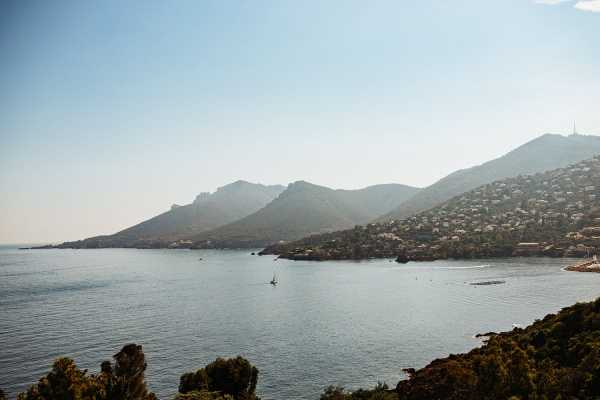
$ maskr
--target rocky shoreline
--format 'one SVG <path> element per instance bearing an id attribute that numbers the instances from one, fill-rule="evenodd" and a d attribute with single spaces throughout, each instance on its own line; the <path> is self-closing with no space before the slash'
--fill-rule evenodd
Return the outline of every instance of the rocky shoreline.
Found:
<path id="1" fill-rule="evenodd" d="M 568 271 L 583 272 L 591 272 L 600 273 L 600 263 L 594 260 L 586 260 L 586 261 L 564 268 Z"/>
<path id="2" fill-rule="evenodd" d="M 429 262 L 439 260 L 467 260 L 497 258 L 536 257 L 563 258 L 586 258 L 587 254 L 579 252 L 523 252 L 516 249 L 508 250 L 506 248 L 495 251 L 492 249 L 486 249 L 486 251 L 471 251 L 458 253 L 444 252 L 426 254 L 409 252 L 403 252 L 399 255 L 393 252 L 380 253 L 367 255 L 357 255 L 350 253 L 335 253 L 315 251 L 310 252 L 302 251 L 298 252 L 290 251 L 279 252 L 270 247 L 258 253 L 258 255 L 275 255 L 279 258 L 297 261 L 354 261 L 378 259 L 394 259 L 397 263 L 404 264 L 411 262 Z M 580 266 L 579 264 L 568 268 Z"/>
<path id="3" fill-rule="evenodd" d="M 297 253 L 273 251 L 276 247 L 268 247 L 260 251 L 251 253 L 251 255 L 265 256 L 272 255 L 278 258 L 296 261 L 359 261 L 379 259 L 389 259 L 401 264 L 405 264 L 409 262 L 428 262 L 440 260 L 469 260 L 495 258 L 538 257 L 563 258 L 585 258 L 586 261 L 564 268 L 569 271 L 590 272 L 600 272 L 600 264 L 595 267 L 590 266 L 594 263 L 588 260 L 587 255 L 580 252 L 534 252 L 527 253 L 520 251 L 479 251 L 456 254 L 441 253 L 427 254 L 406 252 L 398 256 L 396 252 L 389 252 L 366 255 L 357 255 L 346 253 L 301 252 Z M 95 247 L 77 247 L 64 245 L 50 245 L 30 247 L 22 247 L 18 250 L 76 249 L 113 249 L 117 248 L 128 249 L 139 249 L 143 250 L 152 249 L 191 250 L 198 250 L 198 248 L 191 247 L 157 246 L 117 246 Z M 247 250 L 244 248 L 221 248 L 221 250 Z"/>

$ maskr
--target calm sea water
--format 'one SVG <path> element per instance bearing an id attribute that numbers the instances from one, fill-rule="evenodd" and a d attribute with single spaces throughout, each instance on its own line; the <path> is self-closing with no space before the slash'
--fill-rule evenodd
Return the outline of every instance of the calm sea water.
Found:
<path id="1" fill-rule="evenodd" d="M 446 261 L 400 265 L 384 260 L 361 262 L 295 262 L 255 256 L 243 251 L 131 250 L 65 250 L 23 251 L 0 248 L 0 386 L 13 397 L 47 372 L 54 358 L 64 355 L 74 358 L 79 366 L 96 373 L 102 360 L 108 359 L 129 341 L 142 344 L 148 360 L 147 381 L 161 399 L 168 399 L 176 392 L 180 374 L 200 368 L 217 357 L 242 355 L 259 367 L 259 392 L 263 399 L 316 399 L 326 385 L 336 384 L 351 388 L 371 386 L 381 380 L 394 385 L 402 376 L 402 367 L 421 367 L 434 358 L 469 350 L 481 343 L 472 337 L 477 333 L 512 329 L 513 324 L 527 325 L 535 319 L 578 301 L 591 300 L 600 294 L 600 274 L 586 274 L 561 271 L 571 260 L 533 259 Z M 468 283 L 487 280 L 506 280 L 505 285 L 473 286 Z M 275 288 L 267 283 L 276 271 L 281 283 Z"/>

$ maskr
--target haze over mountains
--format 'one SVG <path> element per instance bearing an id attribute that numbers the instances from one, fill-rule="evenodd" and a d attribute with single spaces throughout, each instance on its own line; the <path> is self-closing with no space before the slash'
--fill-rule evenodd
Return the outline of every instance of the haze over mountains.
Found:
<path id="1" fill-rule="evenodd" d="M 505 155 L 475 167 L 459 170 L 448 175 L 437 182 L 425 188 L 391 212 L 379 218 L 379 222 L 394 219 L 402 219 L 433 207 L 455 196 L 490 182 L 523 174 L 535 173 L 566 166 L 571 163 L 587 159 L 600 153 L 600 137 L 576 134 L 565 136 L 554 134 L 545 134 L 513 150 Z"/>
<path id="2" fill-rule="evenodd" d="M 111 235 L 94 237 L 82 241 L 65 243 L 66 247 L 147 247 L 160 246 L 164 243 L 182 239 L 226 224 L 244 217 L 260 209 L 269 203 L 286 188 L 281 185 L 268 186 L 240 180 L 219 188 L 213 193 L 202 193 L 198 195 L 193 203 L 182 206 L 173 205 L 170 210 L 141 223 Z"/>
<path id="3" fill-rule="evenodd" d="M 600 155 L 568 166 L 540 173 L 518 176 L 495 181 L 459 195 L 442 204 L 405 219 L 385 223 L 371 224 L 329 234 L 309 236 L 301 240 L 267 247 L 261 254 L 277 254 L 282 258 L 316 260 L 382 258 L 398 257 L 400 262 L 455 258 L 487 258 L 532 255 L 558 257 L 584 257 L 600 246 Z"/>
<path id="4" fill-rule="evenodd" d="M 400 184 L 389 184 L 377 185 L 357 190 L 335 190 L 303 181 L 299 181 L 289 185 L 283 193 L 264 208 L 240 220 L 208 232 L 202 233 L 191 238 L 197 247 L 261 247 L 279 241 L 295 240 L 311 234 L 328 232 L 349 228 L 355 225 L 366 223 L 397 206 L 416 193 L 420 189 Z"/>
<path id="5" fill-rule="evenodd" d="M 482 185 L 506 178 L 556 169 L 600 154 L 600 137 L 574 134 L 569 136 L 545 134 L 517 148 L 503 156 L 478 166 L 453 172 L 427 188 L 421 189 L 399 184 L 376 185 L 357 190 L 336 190 L 302 181 L 294 182 L 286 188 L 280 185 L 268 186 L 238 181 L 220 188 L 213 194 L 202 193 L 191 205 L 175 206 L 169 211 L 113 235 L 96 237 L 80 241 L 66 243 L 58 247 L 180 247 L 203 248 L 240 248 L 261 247 L 282 241 L 294 241 L 310 235 L 346 229 L 373 221 L 399 220 L 436 206 L 454 197 Z"/>
<path id="6" fill-rule="evenodd" d="M 436 206 L 458 195 L 488 183 L 517 175 L 541 172 L 562 167 L 600 154 L 600 137 L 574 134 L 569 136 L 545 134 L 498 158 L 478 166 L 454 172 L 427 188 L 410 192 L 407 187 L 395 197 L 382 195 L 382 191 L 391 189 L 385 185 L 371 187 L 358 191 L 337 191 L 303 182 L 295 182 L 273 202 L 255 213 L 223 227 L 191 237 L 195 247 L 259 247 L 282 241 L 292 241 L 309 235 L 341 230 L 376 220 L 401 219 Z M 395 208 L 390 200 L 383 204 L 381 199 L 389 197 L 400 200 Z"/>

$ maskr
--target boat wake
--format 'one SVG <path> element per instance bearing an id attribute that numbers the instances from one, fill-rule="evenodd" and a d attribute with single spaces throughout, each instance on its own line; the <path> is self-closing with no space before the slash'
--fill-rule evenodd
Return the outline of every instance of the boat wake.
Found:
<path id="1" fill-rule="evenodd" d="M 415 264 L 410 265 L 395 266 L 390 269 L 393 270 L 399 270 L 418 269 L 422 269 L 426 268 L 430 270 L 462 270 L 477 269 L 481 269 L 490 267 L 492 266 L 488 264 L 471 266 L 429 266 L 425 267 L 421 265 Z"/>
<path id="2" fill-rule="evenodd" d="M 446 267 L 438 267 L 435 269 L 443 269 L 454 270 L 473 269 L 479 269 L 491 267 L 491 265 L 487 264 L 483 264 L 485 265 L 466 266 Z"/>

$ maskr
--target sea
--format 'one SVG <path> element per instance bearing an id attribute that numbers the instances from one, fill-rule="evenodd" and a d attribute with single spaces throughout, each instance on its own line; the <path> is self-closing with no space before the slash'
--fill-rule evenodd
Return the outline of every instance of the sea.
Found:
<path id="1" fill-rule="evenodd" d="M 12 399 L 48 372 L 54 359 L 66 355 L 90 373 L 98 372 L 101 361 L 108 360 L 127 343 L 141 344 L 147 360 L 146 382 L 160 399 L 170 399 L 176 394 L 181 374 L 199 369 L 219 357 L 243 356 L 259 369 L 258 394 L 263 400 L 317 399 L 329 384 L 350 389 L 374 387 L 380 381 L 392 386 L 405 377 L 403 368 L 421 368 L 436 358 L 461 353 L 482 345 L 477 333 L 507 331 L 527 325 L 576 302 L 593 300 L 600 295 L 600 274 L 569 272 L 563 269 L 577 260 L 540 258 L 488 259 L 460 261 L 413 262 L 401 265 L 389 260 L 308 262 L 252 255 L 252 251 L 99 249 L 77 250 L 22 250 L 9 246 L 0 248 L 0 386 Z M 276 274 L 278 285 L 268 284 Z M 492 281 L 496 284 L 472 285 Z"/>

